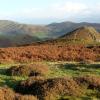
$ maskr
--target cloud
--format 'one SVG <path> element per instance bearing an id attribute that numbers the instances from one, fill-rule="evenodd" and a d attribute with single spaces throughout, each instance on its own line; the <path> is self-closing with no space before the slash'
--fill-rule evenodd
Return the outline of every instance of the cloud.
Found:
<path id="1" fill-rule="evenodd" d="M 86 4 L 85 2 L 81 2 L 69 1 L 65 0 L 64 2 L 58 2 L 51 4 L 50 4 L 47 6 L 41 7 L 43 8 L 39 7 L 30 7 L 21 9 L 21 10 L 14 13 L 6 13 L 0 14 L 1 17 L 0 18 L 16 19 L 47 19 L 45 20 L 49 19 L 47 20 L 51 19 L 55 19 L 58 20 L 63 19 L 75 21 L 86 21 L 84 20 L 89 21 L 87 20 L 91 21 L 95 20 L 97 21 L 100 16 L 100 3 L 96 3 L 95 6 L 94 6 L 90 4 Z"/>
<path id="2" fill-rule="evenodd" d="M 22 17 L 33 18 L 59 18 L 57 19 L 68 17 L 79 14 L 83 12 L 83 13 L 87 13 L 86 9 L 87 11 L 87 6 L 85 4 L 79 3 L 67 2 L 65 3 L 57 3 L 47 6 L 49 7 L 39 8 L 27 8 L 19 12 L 18 15 Z"/>

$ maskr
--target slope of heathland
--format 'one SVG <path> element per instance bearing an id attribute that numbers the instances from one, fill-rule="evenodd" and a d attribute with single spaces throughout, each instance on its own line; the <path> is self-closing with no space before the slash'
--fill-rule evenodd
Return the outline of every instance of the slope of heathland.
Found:
<path id="1" fill-rule="evenodd" d="M 48 28 L 44 27 L 46 26 L 34 25 L 20 24 L 16 22 L 5 20 L 0 20 L 0 47 L 4 47 L 15 46 L 19 45 L 28 44 L 33 43 L 31 42 L 42 41 L 40 40 L 46 38 L 46 36 L 48 33 Z"/>
<path id="2" fill-rule="evenodd" d="M 96 31 L 95 28 L 91 27 L 90 27 L 85 26 L 78 28 L 72 31 L 73 32 L 66 33 L 66 34 L 61 36 L 56 39 L 49 40 L 41 42 L 34 43 L 33 46 L 35 44 L 48 44 L 59 45 L 63 45 L 70 44 L 70 45 L 74 44 L 78 45 L 76 44 L 89 45 L 100 45 L 100 36 L 99 32 Z M 32 45 L 33 44 L 30 44 L 28 45 Z"/>
<path id="3" fill-rule="evenodd" d="M 80 61 L 78 62 L 83 61 L 89 61 L 87 60 L 94 61 L 100 61 L 100 46 L 92 46 L 88 47 L 79 45 L 64 45 L 60 46 L 62 45 L 43 44 L 42 46 L 42 44 L 40 45 L 28 46 L 7 48 L 1 48 L 0 51 L 0 61 L 1 63 L 14 62 L 25 62 L 42 61 Z"/>

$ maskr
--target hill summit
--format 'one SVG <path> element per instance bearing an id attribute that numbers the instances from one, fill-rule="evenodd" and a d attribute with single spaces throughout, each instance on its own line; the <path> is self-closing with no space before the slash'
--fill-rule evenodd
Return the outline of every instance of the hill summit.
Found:
<path id="1" fill-rule="evenodd" d="M 79 43 L 77 42 L 82 43 L 95 43 L 100 42 L 100 35 L 95 29 L 95 28 L 88 26 L 84 26 L 79 28 L 78 28 L 75 30 L 67 34 L 66 34 L 59 38 L 60 41 L 65 41 Z"/>

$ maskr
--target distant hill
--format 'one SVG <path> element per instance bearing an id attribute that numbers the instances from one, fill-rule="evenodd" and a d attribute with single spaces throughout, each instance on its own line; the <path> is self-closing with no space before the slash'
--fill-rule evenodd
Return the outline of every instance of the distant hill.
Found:
<path id="1" fill-rule="evenodd" d="M 27 34 L 32 36 L 34 36 L 32 35 L 37 36 L 45 32 L 47 33 L 48 32 L 48 28 L 44 26 L 40 25 L 35 25 L 25 24 L 21 24 L 16 22 L 5 20 L 0 20 L 0 33 L 7 34 Z"/>
<path id="2" fill-rule="evenodd" d="M 99 33 L 100 31 L 100 24 L 92 23 L 79 23 L 67 22 L 57 23 L 53 23 L 48 25 L 42 26 L 44 25 L 35 25 L 25 24 L 21 24 L 16 22 L 5 20 L 0 20 L 0 47 L 4 47 L 15 46 L 29 44 L 34 43 L 40 41 L 51 40 L 62 36 L 80 27 L 87 26 L 91 26 L 95 28 Z"/>
<path id="3" fill-rule="evenodd" d="M 96 28 L 91 27 L 83 26 L 85 27 L 81 27 L 76 29 L 71 32 L 67 33 L 64 35 L 56 39 L 45 41 L 39 44 L 55 44 L 56 45 L 57 44 L 59 45 L 64 44 L 62 45 L 67 44 L 86 44 L 84 45 L 93 44 L 100 44 L 100 34 L 94 29 Z"/>
<path id="4" fill-rule="evenodd" d="M 93 27 L 89 27 L 86 26 L 78 28 L 77 29 L 67 34 L 66 34 L 58 39 L 58 40 L 62 41 L 60 40 L 65 41 L 76 43 L 84 43 L 82 44 L 89 43 L 87 44 L 91 43 L 89 44 L 94 43 L 99 43 L 100 41 L 100 35 Z"/>
<path id="5" fill-rule="evenodd" d="M 54 38 L 61 36 L 74 30 L 81 27 L 86 26 L 91 26 L 95 28 L 99 33 L 100 31 L 100 24 L 98 23 L 90 23 L 84 22 L 80 23 L 68 22 L 63 22 L 59 23 L 53 23 L 46 26 L 48 27 L 52 30 L 50 30 L 51 34 L 49 35 L 53 36 L 52 35 L 56 37 Z"/>
<path id="6" fill-rule="evenodd" d="M 16 22 L 5 20 L 0 20 L 0 47 L 16 46 L 19 45 L 27 44 L 35 42 L 40 41 L 43 39 L 44 39 L 48 38 L 46 36 L 48 33 L 48 28 L 45 27 L 45 26 L 29 25 L 24 24 L 20 24 Z"/>

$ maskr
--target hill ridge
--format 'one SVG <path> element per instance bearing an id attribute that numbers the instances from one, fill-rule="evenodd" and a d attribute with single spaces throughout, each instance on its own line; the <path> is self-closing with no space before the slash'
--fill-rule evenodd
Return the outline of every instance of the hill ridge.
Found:
<path id="1" fill-rule="evenodd" d="M 96 29 L 90 26 L 85 26 L 75 29 L 74 31 L 70 32 L 68 34 L 66 34 L 65 35 L 61 37 L 61 39 L 68 39 L 68 40 L 80 40 L 80 41 L 83 40 L 83 41 L 87 41 L 88 40 L 88 42 L 90 41 L 90 42 L 99 42 L 100 39 L 100 34 L 95 30 Z M 59 39 L 60 39 L 60 38 Z"/>

